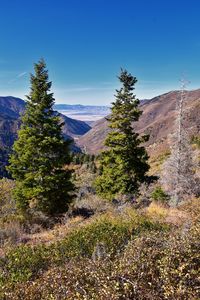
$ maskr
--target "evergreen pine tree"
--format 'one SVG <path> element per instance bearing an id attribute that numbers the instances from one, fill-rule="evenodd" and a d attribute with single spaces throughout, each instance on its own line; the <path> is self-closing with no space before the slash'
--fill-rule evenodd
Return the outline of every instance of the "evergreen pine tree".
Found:
<path id="1" fill-rule="evenodd" d="M 26 110 L 22 118 L 22 124 L 18 134 L 18 140 L 14 143 L 13 152 L 10 158 L 10 165 L 8 168 L 16 182 L 16 187 L 14 191 L 14 196 L 19 208 L 24 211 L 33 206 L 38 210 L 50 215 L 67 211 L 69 204 L 72 199 L 72 195 L 73 185 L 71 181 L 71 171 L 63 167 L 70 162 L 69 146 L 70 142 L 63 139 L 60 120 L 56 113 L 53 110 L 54 101 L 53 94 L 50 92 L 51 84 L 48 80 L 48 74 L 45 63 L 42 59 L 35 66 L 35 75 L 31 75 L 31 89 L 30 94 L 27 98 Z"/>
<path id="2" fill-rule="evenodd" d="M 126 71 L 126 70 L 122 70 L 119 79 L 122 84 L 122 88 L 120 90 L 116 90 L 117 94 L 115 95 L 116 101 L 112 103 L 111 114 L 108 119 L 111 130 L 105 141 L 106 150 L 101 154 L 100 164 L 101 172 L 95 182 L 97 193 L 108 199 L 112 199 L 118 195 L 136 195 L 138 192 L 140 184 L 146 180 L 146 173 L 149 169 L 147 152 L 141 143 L 148 140 L 147 136 L 140 137 L 139 134 L 134 131 L 133 122 L 138 121 L 142 113 L 139 108 L 139 101 L 133 93 L 135 83 L 138 80 Z"/>

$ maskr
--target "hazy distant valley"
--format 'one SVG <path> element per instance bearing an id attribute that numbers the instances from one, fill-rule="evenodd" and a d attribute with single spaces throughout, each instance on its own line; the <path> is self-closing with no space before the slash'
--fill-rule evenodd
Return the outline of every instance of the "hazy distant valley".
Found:
<path id="1" fill-rule="evenodd" d="M 108 106 L 84 105 L 77 104 L 73 105 L 65 104 L 57 104 L 53 107 L 62 114 L 70 118 L 83 121 L 90 125 L 92 125 L 92 123 L 100 119 L 101 119 L 110 113 L 110 109 Z"/>

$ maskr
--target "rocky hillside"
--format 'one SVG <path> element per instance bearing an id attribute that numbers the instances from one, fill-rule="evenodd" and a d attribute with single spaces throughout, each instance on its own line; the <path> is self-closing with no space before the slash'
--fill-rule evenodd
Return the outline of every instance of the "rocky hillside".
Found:
<path id="1" fill-rule="evenodd" d="M 180 91 L 172 91 L 165 94 L 156 97 L 150 100 L 141 103 L 141 109 L 144 111 L 139 121 L 135 125 L 135 129 L 140 133 L 150 133 L 150 139 L 147 145 L 150 153 L 165 150 L 169 147 L 169 138 L 170 134 L 174 132 L 174 127 L 177 111 L 176 113 L 177 103 L 180 96 Z M 103 144 L 106 136 L 109 130 L 108 123 L 105 119 L 101 119 L 95 123 L 92 129 L 87 133 L 79 139 L 78 143 L 80 147 L 84 149 L 89 153 L 98 153 L 104 148 Z M 196 90 L 190 91 L 185 92 L 185 101 L 184 105 L 185 109 L 185 123 L 190 132 L 195 134 L 200 132 L 200 89 Z"/>
<path id="2" fill-rule="evenodd" d="M 20 114 L 24 113 L 25 107 L 25 102 L 21 99 L 13 97 L 0 97 L 0 147 L 2 148 L 7 147 L 11 147 L 13 143 L 17 136 L 17 131 L 20 126 Z M 75 138 L 86 133 L 86 132 L 90 130 L 90 126 L 82 121 L 75 120 L 60 114 L 61 121 L 64 122 L 63 128 L 63 132 L 66 137 L 70 137 Z"/>

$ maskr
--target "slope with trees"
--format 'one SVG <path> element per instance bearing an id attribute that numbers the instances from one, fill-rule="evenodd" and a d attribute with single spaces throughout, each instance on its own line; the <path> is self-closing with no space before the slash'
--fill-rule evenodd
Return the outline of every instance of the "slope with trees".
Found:
<path id="1" fill-rule="evenodd" d="M 12 146 L 14 142 L 17 138 L 17 134 L 20 127 L 21 121 L 21 117 L 25 111 L 26 107 L 26 102 L 19 98 L 9 96 L 5 97 L 0 96 L 0 147 L 2 155 L 0 155 L 0 177 L 4 177 L 8 175 L 5 168 L 8 162 L 8 156 L 11 150 Z M 87 124 L 85 122 L 73 119 L 59 113 L 60 122 L 63 123 L 62 130 L 63 135 L 65 139 L 71 139 L 69 140 L 76 139 L 81 135 L 82 135 L 89 131 L 91 127 Z M 71 148 L 76 151 L 81 151 L 77 146 L 72 145 Z"/>
<path id="2" fill-rule="evenodd" d="M 153 98 L 144 102 L 140 102 L 141 109 L 143 113 L 137 122 L 134 123 L 135 131 L 141 134 L 148 132 L 150 136 L 149 141 L 145 144 L 148 148 L 148 153 L 156 157 L 157 153 L 164 152 L 169 149 L 170 143 L 169 135 L 174 132 L 175 128 L 176 111 L 177 99 L 179 99 L 180 91 L 172 91 Z M 105 149 L 104 141 L 110 129 L 108 126 L 108 121 L 105 119 L 101 119 L 94 124 L 91 130 L 79 138 L 78 143 L 82 149 L 86 148 L 87 152 L 91 154 L 96 154 Z M 186 97 L 185 106 L 185 125 L 190 135 L 198 135 L 200 131 L 200 119 L 199 115 L 200 107 L 200 89 L 185 92 Z"/>

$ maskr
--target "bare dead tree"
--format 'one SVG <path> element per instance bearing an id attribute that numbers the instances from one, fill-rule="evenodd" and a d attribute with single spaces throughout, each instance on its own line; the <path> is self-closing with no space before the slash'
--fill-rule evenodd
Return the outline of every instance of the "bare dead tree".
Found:
<path id="1" fill-rule="evenodd" d="M 186 97 L 186 91 L 185 89 L 188 82 L 184 80 L 181 81 L 182 84 L 179 98 L 177 104 L 177 117 L 175 129 L 175 133 L 171 137 L 171 154 L 167 161 L 163 165 L 162 179 L 162 183 L 165 189 L 171 197 L 171 205 L 176 206 L 183 201 L 189 196 L 198 194 L 198 179 L 196 176 L 195 167 L 195 163 L 193 157 L 193 152 L 191 146 L 190 139 L 187 128 L 184 123 L 185 118 L 185 114 L 184 105 L 187 100 Z"/>

